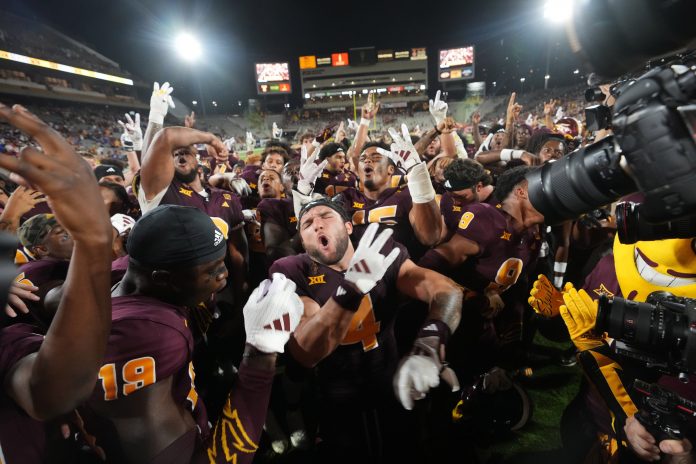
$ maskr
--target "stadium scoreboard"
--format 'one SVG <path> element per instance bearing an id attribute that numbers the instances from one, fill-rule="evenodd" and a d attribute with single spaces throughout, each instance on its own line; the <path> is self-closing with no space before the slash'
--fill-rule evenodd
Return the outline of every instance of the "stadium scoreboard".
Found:
<path id="1" fill-rule="evenodd" d="M 474 78 L 474 46 L 466 46 L 458 48 L 442 50 L 439 51 L 438 72 L 438 81 L 445 82 L 472 79 Z"/>
<path id="2" fill-rule="evenodd" d="M 259 95 L 286 94 L 291 93 L 291 87 L 289 65 L 287 62 L 282 62 L 278 63 L 257 63 L 255 66 L 257 91 Z"/>
<path id="3" fill-rule="evenodd" d="M 363 95 L 370 92 L 391 93 L 405 92 L 409 99 L 422 98 L 413 93 L 421 93 L 425 95 L 427 88 L 427 53 L 424 47 L 404 49 L 377 49 L 373 47 L 360 47 L 323 54 L 299 56 L 299 65 L 303 95 L 306 101 L 320 99 L 322 105 L 329 105 L 328 99 L 334 98 L 334 104 L 346 96 Z"/>

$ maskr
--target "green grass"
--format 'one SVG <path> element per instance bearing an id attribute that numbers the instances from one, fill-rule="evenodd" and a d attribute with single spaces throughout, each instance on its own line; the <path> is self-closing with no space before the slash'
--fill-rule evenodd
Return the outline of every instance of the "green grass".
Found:
<path id="1" fill-rule="evenodd" d="M 556 362 L 561 351 L 568 348 L 570 344 L 552 342 L 537 334 L 534 340 L 535 350 L 544 353 L 539 355 L 539 362 L 531 363 L 534 370 L 532 377 L 521 380 L 534 402 L 534 410 L 531 420 L 525 427 L 508 438 L 494 443 L 492 447 L 492 452 L 499 455 L 508 462 L 548 462 L 538 457 L 561 448 L 560 425 L 561 416 L 566 406 L 576 395 L 582 373 L 579 366 L 565 367 Z M 527 455 L 532 452 L 536 458 L 529 454 L 528 459 L 522 459 L 522 455 Z"/>

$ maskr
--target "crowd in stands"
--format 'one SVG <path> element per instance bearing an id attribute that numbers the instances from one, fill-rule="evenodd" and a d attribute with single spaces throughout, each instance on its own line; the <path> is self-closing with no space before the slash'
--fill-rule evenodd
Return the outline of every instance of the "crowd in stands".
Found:
<path id="1" fill-rule="evenodd" d="M 39 22 L 20 17 L 3 11 L 0 17 L 0 50 L 21 54 L 27 56 L 54 61 L 59 63 L 111 74 L 124 75 L 128 74 L 119 68 L 116 64 L 100 56 L 95 52 L 83 45 L 73 41 L 62 34 Z"/>

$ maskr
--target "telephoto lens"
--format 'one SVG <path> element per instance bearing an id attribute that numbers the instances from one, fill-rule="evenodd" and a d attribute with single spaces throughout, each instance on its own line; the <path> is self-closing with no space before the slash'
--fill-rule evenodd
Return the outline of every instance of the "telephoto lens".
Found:
<path id="1" fill-rule="evenodd" d="M 585 213 L 611 203 L 622 196 L 635 191 L 636 187 L 632 179 L 624 172 L 619 163 L 620 155 L 615 145 L 614 138 L 610 136 L 576 151 L 552 163 L 547 163 L 540 168 L 530 170 L 527 175 L 529 198 L 535 209 L 544 215 L 546 225 L 555 225 L 569 219 L 574 219 Z"/>
<path id="2" fill-rule="evenodd" d="M 616 207 L 617 232 L 618 232 L 619 241 L 624 244 L 633 244 L 639 241 L 647 241 L 678 238 L 689 238 L 696 237 L 696 216 L 690 216 L 680 219 L 656 224 L 647 222 L 641 215 L 641 204 L 630 202 L 619 202 Z"/>
<path id="3" fill-rule="evenodd" d="M 696 333 L 692 333 L 691 327 L 696 327 L 696 299 L 677 297 L 667 292 L 652 292 L 645 303 L 616 297 L 608 299 L 604 294 L 600 297 L 594 332 L 599 333 L 606 332 L 609 336 L 645 353 L 646 357 L 631 355 L 640 360 L 659 358 L 670 368 L 690 372 L 696 372 Z M 623 350 L 624 355 L 636 350 Z"/>

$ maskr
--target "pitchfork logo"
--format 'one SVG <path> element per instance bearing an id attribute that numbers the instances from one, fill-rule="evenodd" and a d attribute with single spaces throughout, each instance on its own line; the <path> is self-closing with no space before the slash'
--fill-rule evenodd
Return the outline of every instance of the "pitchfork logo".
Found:
<path id="1" fill-rule="evenodd" d="M 355 272 L 370 273 L 370 269 L 367 264 L 365 259 L 362 259 L 356 263 L 352 266 L 352 270 L 357 271 Z"/>

